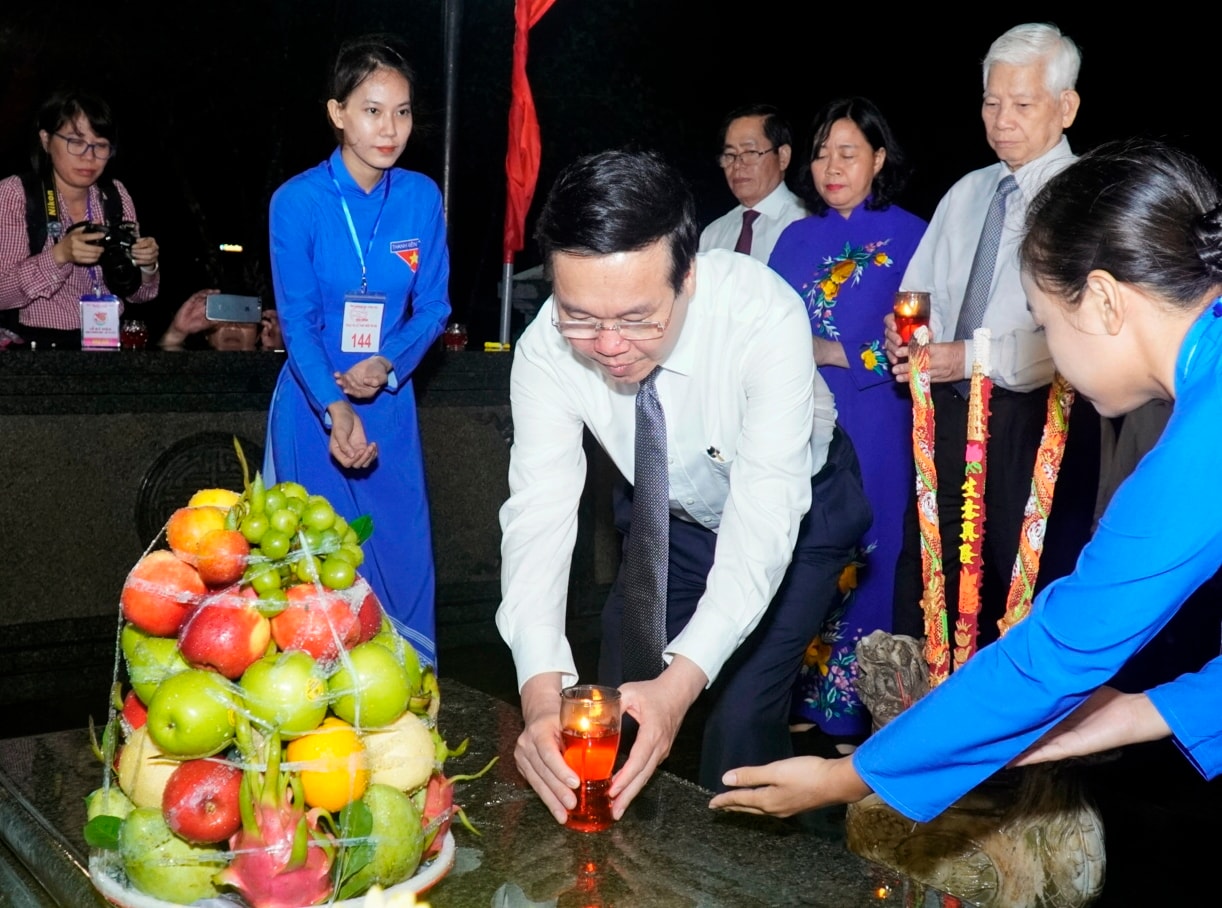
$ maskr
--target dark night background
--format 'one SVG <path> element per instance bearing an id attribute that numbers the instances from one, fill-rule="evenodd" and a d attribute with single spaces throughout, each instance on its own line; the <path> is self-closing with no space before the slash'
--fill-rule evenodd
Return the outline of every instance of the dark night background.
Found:
<path id="1" fill-rule="evenodd" d="M 831 7 L 807 2 L 762 4 L 661 0 L 558 0 L 531 33 L 529 72 L 543 134 L 542 169 L 527 231 L 555 172 L 579 154 L 620 146 L 655 147 L 669 156 L 692 182 L 704 222 L 735 204 L 713 159 L 722 114 L 741 103 L 771 101 L 788 113 L 798 137 L 790 179 L 805 159 L 806 124 L 824 102 L 842 94 L 867 94 L 888 116 L 917 167 L 901 204 L 926 218 L 955 178 L 993 160 L 979 120 L 980 61 L 993 37 L 1020 21 L 1054 21 L 1083 47 L 1082 109 L 1068 137 L 1078 152 L 1105 140 L 1138 134 L 1164 137 L 1191 149 L 1218 172 L 1211 121 L 1214 93 L 1209 30 L 1182 19 L 1173 34 L 1156 22 L 1106 20 L 1095 14 L 1033 4 L 1022 15 L 974 11 L 972 21 Z M 443 0 L 260 0 L 183 6 L 144 1 L 6 3 L 0 23 L 0 175 L 26 167 L 38 104 L 58 84 L 79 83 L 108 98 L 116 113 L 120 150 L 108 169 L 132 191 L 143 231 L 159 238 L 164 264 L 161 299 L 142 310 L 155 329 L 167 323 L 178 303 L 198 287 L 241 280 L 271 298 L 266 276 L 266 208 L 279 183 L 324 158 L 333 147 L 322 106 L 326 68 L 339 39 L 366 31 L 394 31 L 405 40 L 418 75 L 415 131 L 400 163 L 443 182 L 445 109 Z M 513 31 L 513 0 L 466 0 L 461 5 L 449 210 L 453 308 L 477 342 L 497 338 L 509 78 Z M 218 274 L 220 242 L 240 242 L 248 249 L 245 278 Z M 515 260 L 518 271 L 539 263 L 531 243 Z"/>

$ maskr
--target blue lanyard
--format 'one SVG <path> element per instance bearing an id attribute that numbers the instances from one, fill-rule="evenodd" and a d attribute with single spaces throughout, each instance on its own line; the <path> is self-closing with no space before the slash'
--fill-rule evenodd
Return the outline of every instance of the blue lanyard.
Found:
<path id="1" fill-rule="evenodd" d="M 389 194 L 391 175 L 389 169 L 385 174 L 383 198 L 368 241 L 363 253 L 359 242 L 352 217 L 341 187 L 336 179 L 330 159 L 326 163 L 331 180 L 337 191 L 350 233 L 353 245 L 361 265 L 362 277 L 360 289 L 362 293 L 367 292 L 367 278 L 366 257 L 370 251 L 380 223 Z"/>
<path id="2" fill-rule="evenodd" d="M 96 266 L 90 265 L 87 269 L 88 278 L 93 289 L 94 297 L 101 296 L 101 284 L 98 277 L 98 272 Z M 86 190 L 86 211 L 85 222 L 91 222 L 92 218 L 92 186 Z"/>

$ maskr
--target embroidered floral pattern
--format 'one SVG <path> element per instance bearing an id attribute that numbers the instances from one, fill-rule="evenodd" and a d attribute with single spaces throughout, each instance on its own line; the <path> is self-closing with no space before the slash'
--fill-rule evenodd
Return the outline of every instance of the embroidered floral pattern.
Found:
<path id="1" fill-rule="evenodd" d="M 835 323 L 834 309 L 842 287 L 857 285 L 868 267 L 890 267 L 893 261 L 882 248 L 890 242 L 889 238 L 856 247 L 846 243 L 842 252 L 825 258 L 808 283 L 803 285 L 802 292 L 815 333 L 830 340 L 839 341 L 840 335 Z"/>
<path id="2" fill-rule="evenodd" d="M 866 566 L 865 557 L 875 547 L 872 543 L 858 551 L 856 557 L 844 568 L 838 581 L 838 587 L 842 598 L 830 611 L 819 633 L 807 646 L 795 691 L 794 716 L 808 720 L 818 717 L 828 718 L 860 716 L 865 711 L 855 691 L 859 670 L 855 652 L 856 643 L 863 635 L 863 628 L 851 628 L 847 619 L 859 582 L 859 574 Z"/>
<path id="3" fill-rule="evenodd" d="M 871 371 L 879 375 L 884 375 L 888 373 L 887 362 L 880 340 L 876 339 L 866 344 L 862 344 L 860 357 L 866 370 Z"/>

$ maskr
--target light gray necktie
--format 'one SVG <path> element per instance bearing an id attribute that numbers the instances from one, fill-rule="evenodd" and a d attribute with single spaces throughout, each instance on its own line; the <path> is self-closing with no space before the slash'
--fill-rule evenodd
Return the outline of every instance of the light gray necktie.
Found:
<path id="1" fill-rule="evenodd" d="M 635 462 L 633 488 L 632 523 L 624 554 L 622 641 L 624 680 L 647 680 L 656 677 L 664 668 L 662 652 L 667 642 L 666 615 L 669 548 L 669 488 L 665 415 L 656 392 L 655 379 L 661 367 L 656 368 L 640 382 L 636 398 Z"/>
<path id="2" fill-rule="evenodd" d="M 954 340 L 972 339 L 975 330 L 981 326 L 988 306 L 989 294 L 994 276 L 998 251 L 1005 221 L 1006 197 L 1018 187 L 1014 175 L 1007 175 L 998 185 L 992 198 L 980 236 L 970 272 L 967 287 L 956 325 Z M 955 387 L 965 397 L 969 394 L 970 381 L 955 382 Z"/>
<path id="3" fill-rule="evenodd" d="M 962 306 L 959 314 L 954 336 L 956 340 L 971 339 L 975 330 L 982 324 L 994 275 L 998 251 L 1005 221 L 1006 197 L 1018 187 L 1014 175 L 1007 175 L 998 185 L 989 207 L 974 257 Z"/>

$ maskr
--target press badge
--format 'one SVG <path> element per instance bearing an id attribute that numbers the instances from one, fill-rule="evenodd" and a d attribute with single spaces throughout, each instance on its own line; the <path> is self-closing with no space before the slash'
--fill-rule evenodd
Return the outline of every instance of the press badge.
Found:
<path id="1" fill-rule="evenodd" d="M 341 352 L 374 354 L 380 352 L 380 338 L 387 295 L 370 291 L 354 291 L 345 294 L 341 348 Z"/>
<path id="2" fill-rule="evenodd" d="M 85 294 L 79 301 L 81 321 L 81 349 L 117 349 L 120 345 L 120 299 L 112 294 Z"/>

